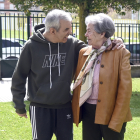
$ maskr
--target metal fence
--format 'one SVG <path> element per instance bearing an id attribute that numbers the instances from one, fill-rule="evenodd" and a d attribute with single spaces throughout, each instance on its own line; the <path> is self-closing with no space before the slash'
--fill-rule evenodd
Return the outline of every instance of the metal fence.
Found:
<path id="1" fill-rule="evenodd" d="M 20 54 L 21 50 L 21 48 L 28 38 L 33 34 L 34 26 L 38 24 L 43 23 L 45 19 L 45 14 L 41 11 L 31 11 L 31 16 L 27 17 L 24 13 L 16 11 L 16 10 L 9 10 L 2 11 L 0 10 L 0 57 L 2 59 L 9 59 L 18 58 Z M 140 24 L 126 23 L 115 23 L 115 33 L 112 39 L 119 37 L 121 37 L 123 38 L 126 45 L 126 47 L 131 53 L 131 57 L 130 59 L 131 63 L 136 64 L 140 64 Z M 72 33 L 75 37 L 79 38 L 79 23 L 72 23 Z"/>
<path id="2" fill-rule="evenodd" d="M 112 38 L 122 37 L 124 39 L 124 43 L 125 43 L 127 49 L 131 52 L 131 56 L 130 60 L 131 64 L 140 64 L 140 24 L 128 23 L 115 23 L 115 33 L 113 37 Z"/>

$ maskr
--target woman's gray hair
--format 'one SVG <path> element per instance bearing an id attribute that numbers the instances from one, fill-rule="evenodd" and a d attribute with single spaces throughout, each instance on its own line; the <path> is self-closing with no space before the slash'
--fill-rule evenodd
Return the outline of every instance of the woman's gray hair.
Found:
<path id="1" fill-rule="evenodd" d="M 47 15 L 45 19 L 45 30 L 47 33 L 50 29 L 51 28 L 57 29 L 55 30 L 58 32 L 60 28 L 60 20 L 63 20 L 70 21 L 71 23 L 72 19 L 72 18 L 70 14 L 62 10 L 55 9 L 51 11 L 50 11 Z"/>
<path id="2" fill-rule="evenodd" d="M 85 20 L 85 24 L 87 25 L 89 24 L 93 24 L 94 29 L 97 33 L 101 34 L 101 33 L 105 32 L 105 37 L 108 38 L 110 37 L 114 34 L 115 30 L 115 26 L 113 21 L 108 15 L 101 13 L 93 15 L 91 15 L 87 16 Z"/>

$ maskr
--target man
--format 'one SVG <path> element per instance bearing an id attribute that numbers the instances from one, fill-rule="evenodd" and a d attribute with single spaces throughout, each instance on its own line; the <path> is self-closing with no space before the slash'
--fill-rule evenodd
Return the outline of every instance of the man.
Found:
<path id="1" fill-rule="evenodd" d="M 51 10 L 46 17 L 45 26 L 42 24 L 35 26 L 35 29 L 34 33 L 26 43 L 23 49 L 16 67 L 12 79 L 12 86 L 11 88 L 13 96 L 13 101 L 15 105 L 16 112 L 19 116 L 27 118 L 27 116 L 24 103 L 24 99 L 26 92 L 25 86 L 27 77 L 28 79 L 28 90 L 27 95 L 30 102 L 30 115 L 32 126 L 32 134 L 34 140 L 51 140 L 53 133 L 55 133 L 57 139 L 64 140 L 73 140 L 73 131 L 72 133 L 73 122 L 71 104 L 71 100 L 72 98 L 70 89 L 70 85 L 72 81 L 76 67 L 78 58 L 79 50 L 87 45 L 83 42 L 69 35 L 71 34 L 71 23 L 72 19 L 69 14 L 61 10 Z M 119 42 L 116 47 L 123 43 Z"/>

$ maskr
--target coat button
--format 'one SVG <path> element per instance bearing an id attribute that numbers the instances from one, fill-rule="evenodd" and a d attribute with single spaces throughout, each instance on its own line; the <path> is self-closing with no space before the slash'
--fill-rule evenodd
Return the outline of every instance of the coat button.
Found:
<path id="1" fill-rule="evenodd" d="M 98 100 L 98 102 L 101 102 L 101 100 Z"/>
<path id="2" fill-rule="evenodd" d="M 98 60 L 97 63 L 98 65 L 100 62 L 100 60 Z"/>
<path id="3" fill-rule="evenodd" d="M 101 84 L 103 84 L 102 80 L 100 83 Z"/>
<path id="4" fill-rule="evenodd" d="M 101 65 L 102 69 L 104 66 L 105 65 Z"/>

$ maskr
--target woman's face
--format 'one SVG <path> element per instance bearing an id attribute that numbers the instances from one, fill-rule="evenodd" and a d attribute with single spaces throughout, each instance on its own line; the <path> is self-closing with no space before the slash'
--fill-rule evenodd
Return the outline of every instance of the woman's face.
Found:
<path id="1" fill-rule="evenodd" d="M 104 35 L 102 34 L 97 33 L 94 29 L 93 24 L 88 24 L 87 27 L 87 32 L 85 34 L 86 38 L 87 36 L 88 43 L 90 46 L 91 44 L 93 48 L 98 49 L 101 47 L 103 43 L 103 39 Z"/>

